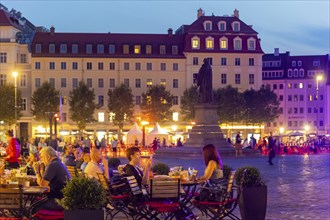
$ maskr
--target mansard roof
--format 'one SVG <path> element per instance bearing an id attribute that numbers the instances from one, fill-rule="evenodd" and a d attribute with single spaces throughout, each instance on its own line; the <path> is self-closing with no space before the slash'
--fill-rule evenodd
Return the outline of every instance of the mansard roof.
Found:
<path id="1" fill-rule="evenodd" d="M 83 56 L 91 56 L 91 54 L 86 54 L 85 47 L 88 43 L 93 45 L 93 51 L 92 56 L 99 57 L 130 57 L 134 58 L 141 57 L 170 57 L 183 58 L 182 47 L 183 37 L 182 35 L 158 34 L 131 34 L 109 33 L 67 33 L 37 32 L 32 43 L 32 56 L 72 56 L 76 57 Z M 70 52 L 72 44 L 78 44 L 79 50 L 79 54 L 72 54 L 69 52 L 66 54 L 62 54 L 58 53 L 60 44 L 67 44 L 68 48 Z M 57 53 L 53 54 L 48 53 L 48 44 L 55 44 Z M 97 54 L 96 52 L 98 44 L 104 44 L 104 54 Z M 133 54 L 134 45 L 141 45 L 141 54 Z M 109 54 L 109 49 L 108 47 L 110 44 L 115 45 L 116 50 L 116 54 Z M 166 55 L 160 55 L 159 50 L 160 45 L 166 45 Z M 178 54 L 174 56 L 171 52 L 171 46 L 178 45 Z M 35 44 L 42 44 L 42 53 L 35 53 Z M 152 54 L 145 54 L 145 45 L 152 45 Z M 123 52 L 123 45 L 130 45 L 130 54 L 124 54 Z"/>
<path id="2" fill-rule="evenodd" d="M 16 28 L 20 30 L 22 30 L 22 26 L 19 24 L 19 20 L 13 15 L 3 9 L 0 9 L 0 26 L 11 26 Z"/>

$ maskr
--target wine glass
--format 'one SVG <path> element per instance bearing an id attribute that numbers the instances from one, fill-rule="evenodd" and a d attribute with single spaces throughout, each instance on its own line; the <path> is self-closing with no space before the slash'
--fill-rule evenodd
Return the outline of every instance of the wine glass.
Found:
<path id="1" fill-rule="evenodd" d="M 194 167 L 188 167 L 188 172 L 190 177 L 192 175 L 194 170 L 195 170 Z"/>

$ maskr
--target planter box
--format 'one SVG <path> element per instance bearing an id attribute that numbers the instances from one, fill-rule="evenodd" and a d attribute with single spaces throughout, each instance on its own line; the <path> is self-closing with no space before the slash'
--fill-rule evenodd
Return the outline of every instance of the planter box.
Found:
<path id="1" fill-rule="evenodd" d="M 100 220 L 104 220 L 105 218 L 105 213 L 103 209 L 99 209 L 101 210 L 64 210 L 64 220 Z"/>
<path id="2" fill-rule="evenodd" d="M 259 187 L 250 187 L 242 188 L 242 190 L 239 199 L 239 206 L 241 217 L 242 220 L 264 220 L 266 215 L 267 201 L 267 186 L 263 186 Z"/>

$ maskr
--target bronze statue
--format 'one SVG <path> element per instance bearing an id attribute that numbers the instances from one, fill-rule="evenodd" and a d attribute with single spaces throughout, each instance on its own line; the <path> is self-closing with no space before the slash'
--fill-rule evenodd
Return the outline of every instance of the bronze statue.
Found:
<path id="1" fill-rule="evenodd" d="M 201 67 L 198 74 L 197 78 L 197 82 L 199 97 L 199 103 L 212 103 L 213 99 L 212 77 L 212 68 L 209 62 L 209 58 L 205 58 L 204 60 L 204 64 Z"/>

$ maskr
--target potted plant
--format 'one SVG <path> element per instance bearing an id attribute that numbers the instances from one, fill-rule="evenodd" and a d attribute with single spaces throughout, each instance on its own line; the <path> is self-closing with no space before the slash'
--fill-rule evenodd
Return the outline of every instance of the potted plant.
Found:
<path id="1" fill-rule="evenodd" d="M 170 171 L 170 170 L 169 166 L 163 163 L 159 163 L 155 164 L 152 168 L 152 172 L 158 175 L 168 175 Z"/>
<path id="2" fill-rule="evenodd" d="M 83 175 L 79 175 L 70 179 L 62 191 L 64 197 L 60 200 L 56 200 L 64 209 L 64 219 L 71 220 L 89 220 L 91 219 L 96 220 L 104 220 L 104 216 L 105 216 L 103 207 L 105 207 L 106 203 L 106 192 L 102 185 L 96 179 L 84 177 Z"/>
<path id="3" fill-rule="evenodd" d="M 245 220 L 257 220 L 255 219 L 261 220 L 265 219 L 266 214 L 267 202 L 267 187 L 265 183 L 262 179 L 259 171 L 256 167 L 245 166 L 237 169 L 235 178 L 237 186 L 239 186 L 240 193 L 239 202 L 239 206 L 240 210 L 241 218 Z"/>

